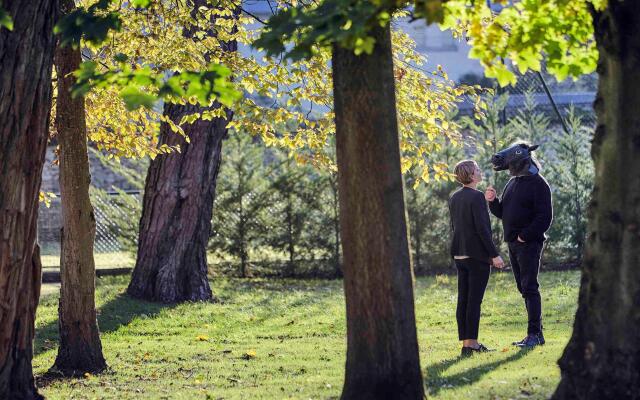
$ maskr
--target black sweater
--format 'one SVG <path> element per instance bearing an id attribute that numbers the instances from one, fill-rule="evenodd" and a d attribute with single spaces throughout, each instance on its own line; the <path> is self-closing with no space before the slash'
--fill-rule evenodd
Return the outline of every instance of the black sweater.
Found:
<path id="1" fill-rule="evenodd" d="M 540 174 L 514 177 L 506 184 L 501 198 L 489 203 L 490 210 L 495 216 L 502 219 L 504 231 L 504 238 L 506 242 L 516 242 L 518 236 L 526 242 L 544 242 L 546 238 L 545 232 L 549 229 L 553 216 L 551 193 L 548 183 Z"/>
<path id="2" fill-rule="evenodd" d="M 466 256 L 489 263 L 490 259 L 498 256 L 498 252 L 492 240 L 490 220 L 486 202 L 483 193 L 472 188 L 464 187 L 452 194 L 449 202 L 451 225 L 453 232 L 451 247 L 451 256 Z"/>

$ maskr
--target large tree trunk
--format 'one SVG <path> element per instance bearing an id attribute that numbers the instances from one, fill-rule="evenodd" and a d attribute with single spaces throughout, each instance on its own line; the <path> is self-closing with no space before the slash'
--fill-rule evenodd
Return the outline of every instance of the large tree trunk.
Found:
<path id="1" fill-rule="evenodd" d="M 201 120 L 183 126 L 184 132 L 191 139 L 189 144 L 171 130 L 168 124 L 162 122 L 160 134 L 160 144 L 181 145 L 181 152 L 158 156 L 150 165 L 145 186 L 142 215 L 140 225 L 137 259 L 128 291 L 131 296 L 148 300 L 169 303 L 185 301 L 205 301 L 213 298 L 207 275 L 208 269 L 206 252 L 211 230 L 211 221 L 216 184 L 221 159 L 222 141 L 227 135 L 227 126 L 233 115 L 228 109 L 225 118 L 217 118 L 209 121 Z M 178 125 L 184 115 L 202 111 L 202 107 L 190 105 L 165 104 L 164 114 Z M 186 3 L 192 7 L 192 16 L 196 16 L 200 7 L 208 4 L 207 0 L 192 0 Z M 237 52 L 237 41 L 221 43 L 222 51 Z M 198 27 L 185 27 L 184 37 L 193 38 Z M 211 19 L 212 28 L 206 31 L 206 35 L 215 36 L 215 19 Z M 237 18 L 239 9 L 234 14 L 230 18 Z M 222 106 L 216 103 L 213 108 Z"/>
<path id="2" fill-rule="evenodd" d="M 14 20 L 14 32 L 0 27 L 0 399 L 35 399 L 40 398 L 35 387 L 32 370 L 34 320 L 40 292 L 41 272 L 40 256 L 36 240 L 38 196 L 48 134 L 49 114 L 51 103 L 51 78 L 53 55 L 55 44 L 52 30 L 57 17 L 58 5 L 57 0 L 33 0 L 29 1 L 3 0 L 2 6 Z"/>
<path id="3" fill-rule="evenodd" d="M 164 122 L 161 127 L 161 143 L 172 145 L 181 144 L 181 152 L 159 156 L 151 162 L 146 180 L 140 229 L 137 260 L 127 292 L 134 297 L 166 303 L 209 300 L 213 298 L 208 280 L 206 251 L 211 229 L 211 219 L 217 177 L 221 159 L 222 142 L 227 133 L 227 124 L 231 117 L 229 112 L 229 119 L 200 120 L 182 127 L 190 139 L 188 144 Z M 184 115 L 199 111 L 198 106 L 166 104 L 164 114 L 178 124 Z"/>
<path id="4" fill-rule="evenodd" d="M 58 85 L 56 107 L 56 128 L 60 151 L 59 159 L 60 170 L 59 179 L 61 194 L 63 226 L 60 266 L 61 270 L 61 288 L 59 304 L 59 328 L 60 340 L 57 357 L 52 370 L 67 375 L 81 375 L 87 372 L 100 372 L 107 367 L 103 356 L 96 316 L 95 301 L 95 266 L 93 252 L 95 233 L 95 218 L 89 195 L 90 175 L 88 156 L 84 97 L 71 98 L 70 90 L 76 79 L 71 73 L 79 68 L 81 60 L 80 50 L 70 47 L 56 48 L 55 61 Z M 70 13 L 75 7 L 73 0 L 61 0 L 60 5 L 62 14 Z"/>
<path id="5" fill-rule="evenodd" d="M 341 278 L 343 275 L 340 259 L 340 230 L 339 207 L 339 202 L 338 187 L 337 176 L 332 175 L 329 182 L 332 193 L 332 220 L 334 241 L 333 252 L 334 274 L 334 278 Z"/>
<path id="6" fill-rule="evenodd" d="M 414 310 L 413 277 L 409 249 L 396 113 L 393 67 L 389 27 L 375 29 L 371 34 L 377 39 L 373 54 L 356 56 L 352 50 L 334 47 L 332 61 L 337 142 L 337 154 L 344 281 L 347 315 L 347 355 L 345 380 L 342 399 L 420 399 L 425 395 L 420 367 Z"/>
<path id="7" fill-rule="evenodd" d="M 594 13 L 595 35 L 600 55 L 598 66 L 599 80 L 598 96 L 594 105 L 598 118 L 598 124 L 593 142 L 592 153 L 595 164 L 595 184 L 589 215 L 589 230 L 585 253 L 580 293 L 573 334 L 559 362 L 563 376 L 553 398 L 560 399 L 640 399 L 640 146 L 640 36 L 637 30 L 640 25 L 640 1 L 611 1 L 603 13 Z"/>

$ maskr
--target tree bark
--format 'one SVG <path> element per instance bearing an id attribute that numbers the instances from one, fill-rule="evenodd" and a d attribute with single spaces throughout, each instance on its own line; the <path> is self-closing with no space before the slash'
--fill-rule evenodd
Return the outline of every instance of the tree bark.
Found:
<path id="1" fill-rule="evenodd" d="M 168 124 L 162 123 L 160 133 L 160 144 L 181 145 L 181 152 L 158 156 L 150 165 L 145 186 L 137 258 L 128 291 L 131 296 L 148 300 L 169 303 L 185 301 L 205 301 L 214 298 L 207 277 L 208 268 L 206 252 L 211 230 L 211 221 L 216 184 L 221 160 L 222 141 L 227 135 L 227 125 L 234 114 L 227 109 L 225 118 L 216 118 L 210 121 L 200 120 L 182 127 L 191 142 L 187 144 L 183 138 L 172 132 Z M 200 112 L 207 108 L 191 105 L 165 104 L 164 114 L 178 125 L 184 115 Z M 206 0 L 192 0 L 187 3 L 192 7 L 192 16 L 196 17 L 200 7 L 209 5 Z M 232 41 L 221 44 L 223 52 L 237 52 L 237 42 Z M 198 27 L 185 27 L 184 37 L 193 39 Z M 204 33 L 215 37 L 215 19 L 211 19 L 211 28 Z M 237 18 L 240 9 L 236 10 L 231 18 Z M 210 109 L 221 107 L 217 102 Z"/>
<path id="2" fill-rule="evenodd" d="M 341 399 L 420 399 L 425 397 L 419 359 L 414 309 L 413 276 L 409 249 L 397 123 L 390 28 L 375 28 L 372 33 L 376 41 L 373 54 L 356 56 L 353 51 L 334 46 L 332 61 L 336 127 L 336 138 L 344 280 L 347 316 L 347 354 L 345 380 Z"/>
<path id="3" fill-rule="evenodd" d="M 419 202 L 418 191 L 415 189 L 410 190 L 408 203 L 409 229 L 410 235 L 414 244 L 414 249 L 415 259 L 413 263 L 414 269 L 418 269 L 422 268 L 421 239 L 423 226 L 422 225 L 422 217 Z"/>
<path id="4" fill-rule="evenodd" d="M 239 187 L 243 190 L 242 194 L 239 199 L 239 216 L 240 220 L 238 225 L 239 231 L 240 260 L 241 262 L 241 277 L 246 278 L 248 274 L 247 267 L 248 258 L 247 243 L 247 223 L 246 225 L 247 216 L 245 215 L 245 211 L 243 202 L 245 193 L 244 191 L 245 185 L 244 178 L 239 171 L 238 177 Z"/>
<path id="5" fill-rule="evenodd" d="M 640 22 L 640 1 L 609 2 L 606 11 L 593 13 L 595 36 L 600 56 L 598 64 L 599 83 L 597 99 L 594 104 L 598 122 L 591 152 L 595 163 L 595 183 L 589 213 L 589 231 L 585 252 L 579 301 L 572 336 L 559 363 L 561 370 L 561 381 L 554 395 L 554 399 L 640 399 L 640 268 L 640 112 L 640 36 L 636 33 Z"/>
<path id="6" fill-rule="evenodd" d="M 166 123 L 161 124 L 160 143 L 171 145 L 181 144 L 181 152 L 161 155 L 151 162 L 146 180 L 140 229 L 137 259 L 128 291 L 131 296 L 157 302 L 172 303 L 184 301 L 205 301 L 213 298 L 208 280 L 206 251 L 211 229 L 211 219 L 217 177 L 221 159 L 222 142 L 227 133 L 227 124 L 231 117 L 230 111 L 227 119 L 201 120 L 183 127 L 191 142 L 187 144 L 182 137 L 174 133 Z M 166 104 L 164 113 L 176 123 L 185 115 L 200 111 L 199 106 Z"/>
<path id="7" fill-rule="evenodd" d="M 576 260 L 579 265 L 581 265 L 584 246 L 585 236 L 585 231 L 583 225 L 583 212 L 580 200 L 580 193 L 581 188 L 579 186 L 577 168 L 578 170 L 577 162 L 576 160 L 575 165 L 576 174 L 575 172 L 574 176 L 576 177 L 576 183 L 574 189 L 574 227 L 576 247 Z"/>
<path id="8" fill-rule="evenodd" d="M 285 211 L 287 227 L 286 237 L 289 260 L 287 266 L 287 271 L 286 275 L 292 278 L 295 274 L 295 240 L 294 236 L 295 234 L 293 224 L 293 206 L 292 191 L 295 187 L 288 182 L 285 184 L 290 187 L 287 193 L 287 202 Z M 287 181 L 290 177 L 290 159 L 287 157 Z"/>
<path id="9" fill-rule="evenodd" d="M 54 0 L 33 0 L 29 1 L 3 0 L 2 6 L 14 20 L 14 31 L 0 28 L 0 308 L 0 399 L 41 399 L 34 383 L 32 368 L 34 320 L 40 292 L 41 272 L 40 256 L 37 244 L 37 223 L 38 197 L 47 139 L 51 101 L 51 74 L 55 43 L 52 30 L 58 14 L 58 2 Z"/>
<path id="10" fill-rule="evenodd" d="M 89 195 L 90 175 L 88 155 L 84 97 L 72 98 L 70 91 L 75 81 L 72 72 L 78 69 L 81 62 L 81 51 L 68 46 L 64 48 L 58 47 L 55 54 L 55 62 L 58 84 L 55 121 L 60 151 L 59 160 L 60 172 L 59 176 L 62 210 L 62 239 L 60 264 L 61 274 L 61 287 L 59 303 L 59 328 L 60 340 L 57 357 L 52 370 L 67 376 L 82 375 L 86 372 L 94 373 L 103 371 L 107 366 L 102 351 L 95 306 L 95 264 L 93 254 L 95 231 L 95 218 Z M 71 12 L 75 7 L 73 0 L 60 0 L 60 7 L 63 14 Z"/>
<path id="11" fill-rule="evenodd" d="M 333 251 L 334 273 L 334 278 L 341 278 L 343 275 L 340 259 L 340 229 L 338 185 L 337 178 L 332 175 L 329 179 L 332 195 L 332 219 L 334 242 Z"/>

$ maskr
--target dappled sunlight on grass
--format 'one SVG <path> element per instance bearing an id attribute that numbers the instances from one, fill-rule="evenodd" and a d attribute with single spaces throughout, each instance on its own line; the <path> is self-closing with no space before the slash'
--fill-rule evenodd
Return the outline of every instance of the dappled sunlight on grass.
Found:
<path id="1" fill-rule="evenodd" d="M 133 254 L 122 251 L 123 252 L 94 253 L 94 258 L 96 269 L 106 268 L 133 267 L 135 263 L 135 258 Z M 60 264 L 60 254 L 56 255 L 42 255 L 41 258 L 42 265 L 44 269 L 53 268 L 59 268 Z"/>
<path id="2" fill-rule="evenodd" d="M 216 303 L 190 303 L 168 306 L 138 301 L 123 295 L 129 277 L 99 278 L 97 301 L 105 355 L 111 368 L 108 373 L 81 379 L 48 382 L 42 393 L 50 399 L 91 398 L 126 399 L 151 399 L 238 398 L 280 398 L 319 399 L 339 397 L 343 380 L 346 343 L 344 316 L 344 300 L 341 281 L 311 280 L 219 279 L 212 282 Z M 547 345 L 529 352 L 520 352 L 508 345 L 525 334 L 524 307 L 509 273 L 496 273 L 492 276 L 483 308 L 480 340 L 498 351 L 460 360 L 455 323 L 456 277 L 452 276 L 418 278 L 416 282 L 416 312 L 422 364 L 430 397 L 439 399 L 528 397 L 545 398 L 551 393 L 558 379 L 558 370 L 555 363 L 568 339 L 575 306 L 579 276 L 577 272 L 543 273 L 542 281 Z M 57 298 L 54 294 L 44 297 L 38 311 L 37 332 L 34 365 L 37 374 L 43 374 L 54 361 L 57 336 Z"/>

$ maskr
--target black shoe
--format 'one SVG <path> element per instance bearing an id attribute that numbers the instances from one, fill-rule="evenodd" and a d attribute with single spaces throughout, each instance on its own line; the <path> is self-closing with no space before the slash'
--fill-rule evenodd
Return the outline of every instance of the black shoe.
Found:
<path id="1" fill-rule="evenodd" d="M 529 335 L 525 336 L 522 340 L 518 341 L 516 341 L 512 342 L 512 345 L 516 346 L 520 346 L 527 340 L 528 336 Z"/>
<path id="2" fill-rule="evenodd" d="M 531 334 L 526 337 L 523 341 L 518 344 L 515 345 L 522 348 L 532 348 L 539 345 L 544 345 L 545 341 L 542 333 L 537 333 L 539 334 Z"/>
<path id="3" fill-rule="evenodd" d="M 496 350 L 490 349 L 489 349 L 484 345 L 480 343 L 478 348 L 473 348 L 471 349 L 475 352 L 491 352 Z"/>
<path id="4" fill-rule="evenodd" d="M 491 352 L 496 350 L 489 349 L 485 346 L 484 345 L 479 343 L 479 345 L 477 348 L 471 347 L 463 347 L 461 352 L 461 356 L 466 357 L 473 355 L 474 353 L 478 353 Z"/>
<path id="5" fill-rule="evenodd" d="M 473 350 L 475 350 L 471 347 L 462 347 L 461 354 L 462 357 L 469 357 L 473 355 Z"/>

